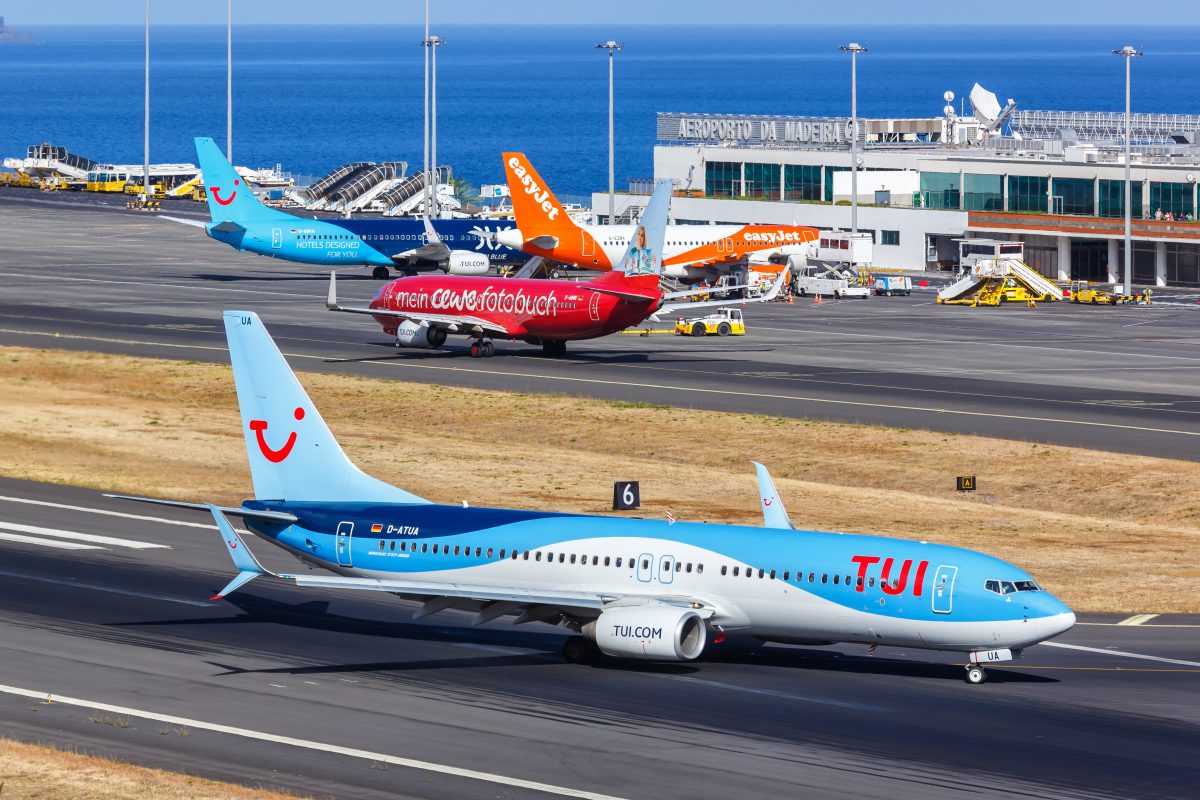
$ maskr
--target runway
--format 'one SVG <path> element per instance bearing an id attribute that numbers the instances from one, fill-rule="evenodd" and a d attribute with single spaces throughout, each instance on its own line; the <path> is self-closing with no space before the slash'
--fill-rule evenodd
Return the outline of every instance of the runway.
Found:
<path id="1" fill-rule="evenodd" d="M 1164 290 L 1153 308 L 1087 308 L 1060 303 L 1028 308 L 973 309 L 936 306 L 931 288 L 900 298 L 747 306 L 748 336 L 696 339 L 668 336 L 619 336 L 573 344 L 565 358 L 551 359 L 523 343 L 498 343 L 494 359 L 471 360 L 461 339 L 447 351 L 396 350 L 372 321 L 324 310 L 327 272 L 232 251 L 191 227 L 88 202 L 89 198 L 0 190 L 0 343 L 223 362 L 226 358 L 219 314 L 230 308 L 257 310 L 296 367 L 402 380 L 537 393 L 560 393 L 695 409 L 780 415 L 967 433 L 1185 459 L 1200 458 L 1200 391 L 1195 377 L 1200 366 L 1200 309 L 1190 293 Z M 340 299 L 349 304 L 369 301 L 379 283 L 351 268 L 339 279 Z M 171 203 L 170 213 L 200 215 L 202 206 Z"/>
<path id="2" fill-rule="evenodd" d="M 207 600 L 234 571 L 204 515 L 106 500 L 94 491 L 0 479 L 0 727 L 18 737 L 75 746 L 144 764 L 339 798 L 583 797 L 662 798 L 803 796 L 814 798 L 921 797 L 1193 798 L 1200 733 L 1200 617 L 1159 617 L 1143 620 L 1097 616 L 1007 668 L 991 670 L 988 684 L 968 687 L 952 655 L 882 648 L 871 658 L 862 646 L 736 648 L 688 665 L 566 665 L 557 655 L 563 633 L 538 623 L 514 628 L 504 621 L 470 628 L 467 615 L 449 611 L 414 623 L 409 602 L 335 592 L 317 593 L 260 580 L 223 602 Z M 296 568 L 289 556 L 253 538 L 248 543 L 269 568 Z"/>

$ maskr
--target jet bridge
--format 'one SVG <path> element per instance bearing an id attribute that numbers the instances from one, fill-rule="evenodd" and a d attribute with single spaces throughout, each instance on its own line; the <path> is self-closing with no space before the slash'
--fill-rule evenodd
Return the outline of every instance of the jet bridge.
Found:
<path id="1" fill-rule="evenodd" d="M 352 162 L 336 168 L 307 187 L 303 193 L 306 203 L 322 199 L 326 196 L 327 192 L 353 172 L 364 167 L 373 166 L 373 162 Z"/>
<path id="2" fill-rule="evenodd" d="M 377 197 L 377 202 L 386 208 L 384 216 L 404 216 L 417 212 L 423 204 L 425 197 L 426 181 L 423 173 L 416 173 L 402 183 Z M 452 174 L 451 169 L 448 165 L 434 168 L 435 186 L 449 182 Z"/>
<path id="3" fill-rule="evenodd" d="M 407 168 L 406 162 L 386 162 L 363 169 L 346 178 L 326 194 L 326 203 L 329 208 L 335 210 L 353 210 L 366 204 L 369 200 L 392 184 L 397 175 L 403 176 Z"/>

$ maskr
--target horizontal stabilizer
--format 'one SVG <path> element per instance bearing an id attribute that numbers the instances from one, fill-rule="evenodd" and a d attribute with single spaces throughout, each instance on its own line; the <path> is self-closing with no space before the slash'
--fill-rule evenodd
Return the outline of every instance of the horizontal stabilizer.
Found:
<path id="1" fill-rule="evenodd" d="M 202 220 L 177 217 L 171 216 L 161 215 L 156 218 L 200 228 L 206 228 L 208 224 Z"/>
<path id="2" fill-rule="evenodd" d="M 214 225 L 211 230 L 229 234 L 243 233 L 247 230 L 246 227 L 236 222 L 226 220 Z"/>
<path id="3" fill-rule="evenodd" d="M 551 250 L 557 247 L 560 241 L 558 237 L 545 234 L 526 240 L 525 245 L 541 249 Z"/>
<path id="4" fill-rule="evenodd" d="M 217 507 L 224 514 L 270 522 L 277 522 L 285 524 L 293 524 L 299 520 L 291 513 L 230 507 Z M 212 507 L 208 504 L 168 500 L 136 496 L 131 496 L 115 494 L 104 494 L 110 498 L 188 509 L 207 511 Z"/>

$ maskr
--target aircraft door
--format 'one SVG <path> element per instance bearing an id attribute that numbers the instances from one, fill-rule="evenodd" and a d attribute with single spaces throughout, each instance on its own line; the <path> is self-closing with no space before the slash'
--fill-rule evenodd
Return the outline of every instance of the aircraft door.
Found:
<path id="1" fill-rule="evenodd" d="M 589 313 L 591 321 L 598 322 L 600 319 L 599 310 L 600 294 L 597 292 L 593 292 L 589 302 Z"/>
<path id="2" fill-rule="evenodd" d="M 950 614 L 952 610 L 952 594 L 957 571 L 957 566 L 940 565 L 934 575 L 932 609 L 934 613 Z"/>
<path id="3" fill-rule="evenodd" d="M 670 555 L 664 555 L 659 559 L 658 574 L 658 579 L 660 583 L 667 584 L 673 583 L 675 558 Z"/>
<path id="4" fill-rule="evenodd" d="M 272 228 L 272 249 L 282 249 L 282 230 L 279 228 Z"/>
<path id="5" fill-rule="evenodd" d="M 342 566 L 352 567 L 351 544 L 354 522 L 344 521 L 339 523 L 336 534 L 335 547 L 337 563 Z"/>
<path id="6" fill-rule="evenodd" d="M 654 564 L 654 559 L 651 553 L 643 553 L 638 557 L 637 570 L 637 577 L 640 582 L 648 582 L 653 578 Z"/>
<path id="7" fill-rule="evenodd" d="M 595 254 L 595 239 L 585 231 L 580 228 L 581 242 L 581 255 L 585 258 L 594 258 Z"/>

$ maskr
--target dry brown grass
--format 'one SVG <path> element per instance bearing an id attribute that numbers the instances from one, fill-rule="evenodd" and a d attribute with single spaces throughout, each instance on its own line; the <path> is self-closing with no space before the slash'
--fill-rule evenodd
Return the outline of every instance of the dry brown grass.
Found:
<path id="1" fill-rule="evenodd" d="M 5 800 L 112 800 L 153 798 L 157 800 L 289 800 L 299 795 L 250 788 L 208 780 L 179 773 L 138 767 L 107 759 L 0 738 L 0 796 Z"/>
<path id="2" fill-rule="evenodd" d="M 304 374 L 301 378 L 350 456 L 366 471 L 435 500 L 599 513 L 608 510 L 614 479 L 641 479 L 644 515 L 658 516 L 668 509 L 683 519 L 759 524 L 755 483 L 748 456 L 769 464 L 796 526 L 920 538 L 978 549 L 1022 565 L 1077 610 L 1148 612 L 1199 611 L 1200 464 L 967 436 L 747 415 L 689 411 L 561 397 L 488 392 L 323 374 Z M 66 352 L 0 348 L 0 475 L 176 498 L 238 502 L 250 488 L 230 370 L 223 366 Z M 965 498 L 954 491 L 954 475 L 977 474 L 981 491 Z"/>

